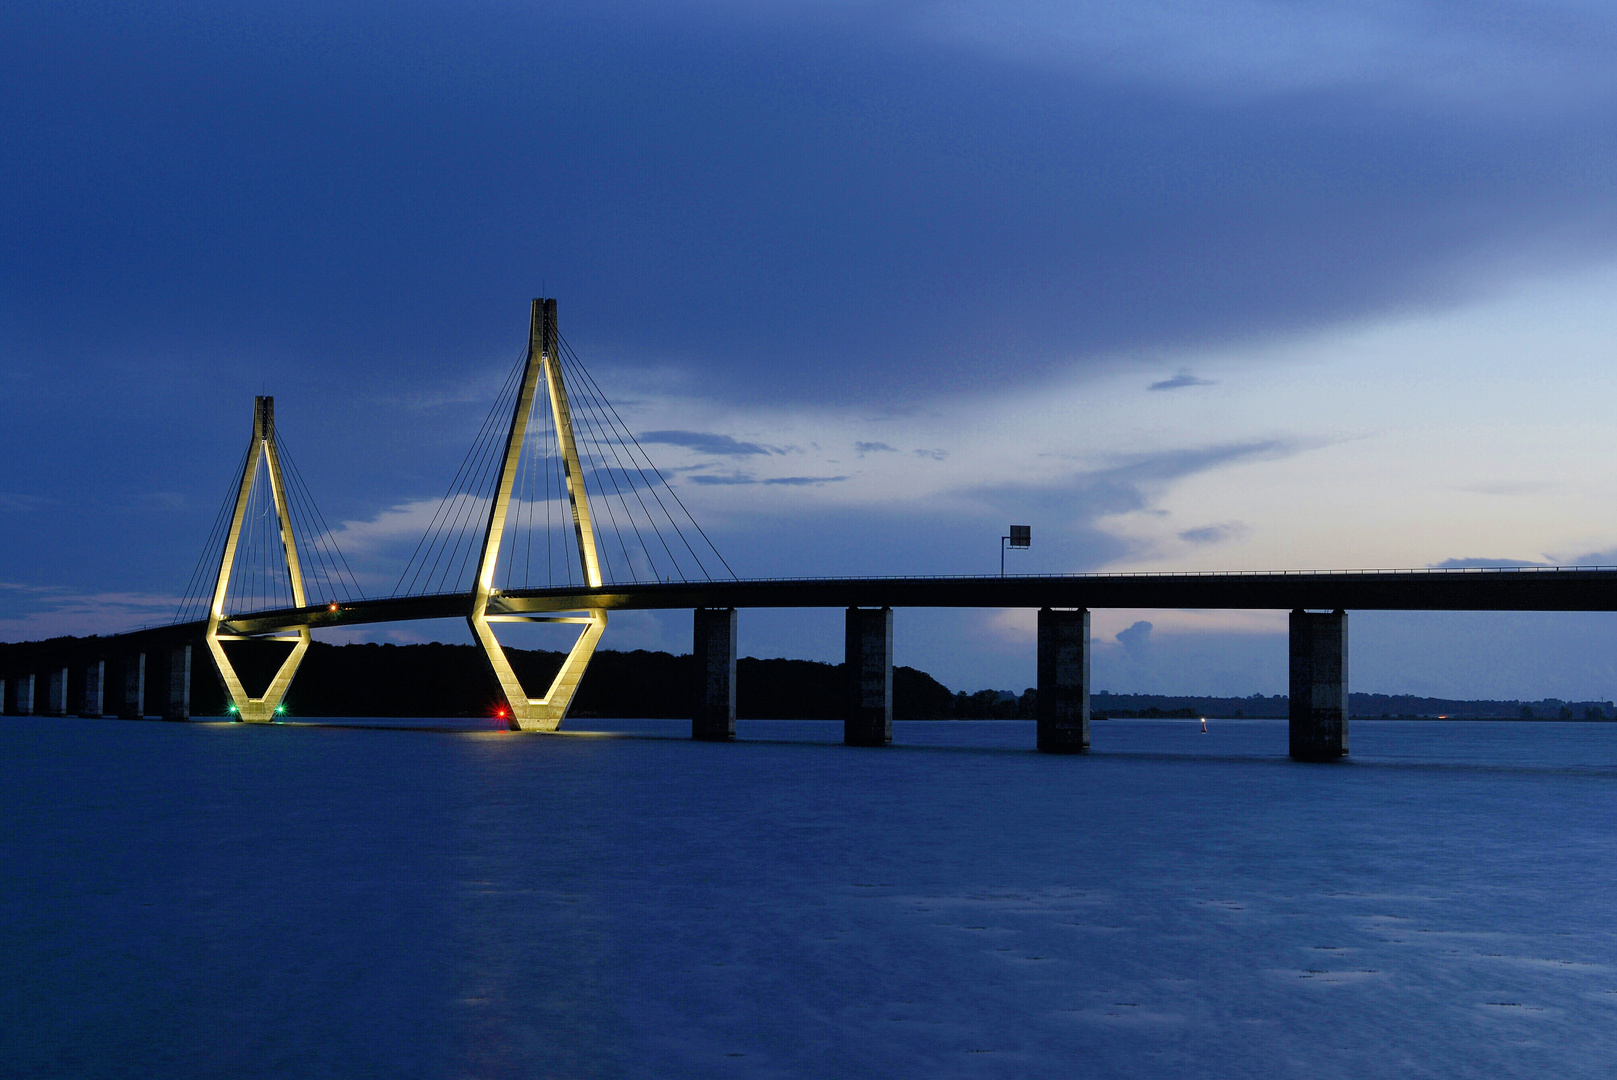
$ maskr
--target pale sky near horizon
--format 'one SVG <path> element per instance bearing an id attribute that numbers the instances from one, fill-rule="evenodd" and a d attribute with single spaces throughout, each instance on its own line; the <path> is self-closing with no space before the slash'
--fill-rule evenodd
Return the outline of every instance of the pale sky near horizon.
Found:
<path id="1" fill-rule="evenodd" d="M 1004 525 L 1031 523 L 1035 546 L 1010 558 L 1013 572 L 1413 567 L 1462 561 L 1617 564 L 1616 470 L 1608 466 L 1617 328 L 1616 13 L 1592 4 L 1242 4 L 714 3 L 607 3 L 588 14 L 550 5 L 18 5 L 0 17 L 0 193 L 7 209 L 0 249 L 0 639 L 115 630 L 171 613 L 246 436 L 252 394 L 269 391 L 322 508 L 366 583 L 386 591 L 525 337 L 529 296 L 557 295 L 566 333 L 741 575 L 994 572 Z M 1353 689 L 1473 697 L 1617 697 L 1617 615 L 1353 614 Z M 1098 688 L 1199 694 L 1284 691 L 1284 612 L 1095 612 Z M 897 656 L 961 690 L 1033 683 L 1032 612 L 900 612 Z M 743 653 L 836 659 L 840 612 L 742 613 Z M 689 649 L 689 614 L 615 616 L 602 646 Z M 459 623 L 372 629 L 374 640 L 464 639 Z"/>

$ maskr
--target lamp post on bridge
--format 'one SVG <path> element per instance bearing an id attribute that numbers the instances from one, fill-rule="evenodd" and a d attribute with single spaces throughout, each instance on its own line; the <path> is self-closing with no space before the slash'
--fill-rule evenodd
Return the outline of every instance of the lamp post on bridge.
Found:
<path id="1" fill-rule="evenodd" d="M 1031 527 L 1026 525 L 1010 525 L 1009 530 L 1009 535 L 1002 537 L 1001 558 L 1001 577 L 1005 577 L 1005 554 L 1007 541 L 1010 548 L 1024 550 L 1030 548 L 1030 535 Z"/>

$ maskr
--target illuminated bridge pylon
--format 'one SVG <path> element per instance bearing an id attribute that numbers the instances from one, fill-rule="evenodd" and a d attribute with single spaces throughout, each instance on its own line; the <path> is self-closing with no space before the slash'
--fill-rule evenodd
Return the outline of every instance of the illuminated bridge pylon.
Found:
<path id="1" fill-rule="evenodd" d="M 607 623 L 606 610 L 590 608 L 585 615 L 488 614 L 489 601 L 496 591 L 494 581 L 508 515 L 540 379 L 544 381 L 555 431 L 580 565 L 587 587 L 599 588 L 603 582 L 594 526 L 561 366 L 555 299 L 536 299 L 532 302 L 529 344 L 477 566 L 469 625 L 482 648 L 508 704 L 510 726 L 517 730 L 554 731 L 564 718 Z M 542 698 L 529 697 L 490 624 L 494 622 L 541 622 L 582 624 L 583 629 Z"/>
<path id="2" fill-rule="evenodd" d="M 250 695 L 226 652 L 222 642 L 247 640 L 243 636 L 220 631 L 228 595 L 245 526 L 269 522 L 272 513 L 285 566 L 285 577 L 278 582 L 289 590 L 293 606 L 301 608 L 307 604 L 291 509 L 275 435 L 273 397 L 255 397 L 252 436 L 245 459 L 208 612 L 205 640 L 238 719 L 249 722 L 271 722 L 312 639 L 307 625 L 296 628 L 295 632 L 259 637 L 254 640 L 291 641 L 294 646 L 275 673 L 261 696 Z M 269 495 L 267 505 L 260 494 L 254 523 L 248 521 L 261 463 L 264 467 Z"/>

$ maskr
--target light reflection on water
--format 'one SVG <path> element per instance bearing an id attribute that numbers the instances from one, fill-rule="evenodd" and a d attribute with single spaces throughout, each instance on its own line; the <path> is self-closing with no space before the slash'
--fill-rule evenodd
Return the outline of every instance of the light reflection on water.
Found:
<path id="1" fill-rule="evenodd" d="M 837 722 L 740 721 L 740 745 L 690 743 L 686 721 L 580 721 L 570 726 L 617 737 L 536 738 L 497 730 L 356 730 L 351 720 L 304 728 L 7 718 L 0 722 L 0 846 L 9 885 L 0 896 L 0 1058 L 15 1075 L 108 1076 L 1213 1076 L 1602 1075 L 1617 1053 L 1617 949 L 1608 912 L 1617 846 L 1617 724 L 1354 721 L 1349 763 L 1299 766 L 1286 760 L 1284 721 L 1097 721 L 1088 758 L 1038 756 L 1029 722 L 897 723 L 891 750 L 845 749 Z"/>

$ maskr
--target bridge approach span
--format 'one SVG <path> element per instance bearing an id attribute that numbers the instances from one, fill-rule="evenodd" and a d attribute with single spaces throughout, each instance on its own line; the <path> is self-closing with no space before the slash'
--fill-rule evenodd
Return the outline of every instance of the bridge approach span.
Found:
<path id="1" fill-rule="evenodd" d="M 980 608 L 1124 608 L 1538 611 L 1617 611 L 1617 568 L 1497 568 L 1493 569 L 1082 575 L 993 577 L 911 577 L 795 579 L 654 583 L 581 588 L 519 590 L 492 594 L 487 609 L 489 617 L 548 614 L 584 610 L 640 610 L 718 608 L 896 608 L 913 607 Z M 347 604 L 267 611 L 228 617 L 224 623 L 233 633 L 253 635 L 307 627 L 312 629 L 420 619 L 464 617 L 473 600 L 469 593 L 372 599 Z"/>

